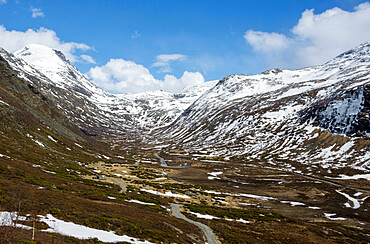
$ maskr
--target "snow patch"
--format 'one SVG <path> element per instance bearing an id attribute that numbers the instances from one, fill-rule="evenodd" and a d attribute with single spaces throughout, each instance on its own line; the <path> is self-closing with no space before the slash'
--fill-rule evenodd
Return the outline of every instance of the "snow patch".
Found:
<path id="1" fill-rule="evenodd" d="M 130 200 L 124 200 L 127 202 L 140 204 L 145 205 L 152 205 L 152 206 L 157 204 L 152 203 L 144 202 L 138 200 L 134 200 L 132 199 Z"/>
<path id="2" fill-rule="evenodd" d="M 217 219 L 221 219 L 219 218 L 211 215 L 207 215 L 194 212 L 189 211 L 188 213 L 195 215 L 196 215 L 197 218 L 210 219 L 208 220 Z"/>
<path id="3" fill-rule="evenodd" d="M 157 191 L 144 189 L 139 189 L 142 191 L 150 193 L 156 195 L 171 197 L 184 198 L 186 199 L 191 198 L 189 196 L 180 194 L 173 193 L 170 191 L 166 191 L 168 192 L 162 193 Z"/>
<path id="4" fill-rule="evenodd" d="M 50 214 L 45 215 L 47 216 L 38 215 L 39 221 L 46 223 L 50 228 L 42 231 L 47 232 L 57 233 L 62 235 L 69 236 L 79 239 L 89 239 L 96 238 L 102 242 L 114 243 L 119 242 L 126 242 L 138 244 L 149 244 L 152 242 L 146 241 L 141 241 L 135 238 L 125 235 L 121 236 L 116 234 L 112 231 L 106 231 L 92 228 L 73 223 L 74 222 L 68 222 L 55 218 Z M 0 212 L 0 225 L 5 226 L 13 226 L 16 219 L 25 221 L 27 220 L 24 216 L 19 216 L 14 212 Z M 23 225 L 17 224 L 17 227 L 28 229 L 32 229 L 33 228 Z"/>
<path id="5" fill-rule="evenodd" d="M 57 140 L 52 137 L 53 136 L 48 135 L 48 138 L 52 141 L 56 143 L 59 142 Z"/>
<path id="6" fill-rule="evenodd" d="M 340 217 L 332 217 L 336 215 L 335 213 L 324 213 L 325 217 L 331 220 L 346 220 L 346 218 Z"/>

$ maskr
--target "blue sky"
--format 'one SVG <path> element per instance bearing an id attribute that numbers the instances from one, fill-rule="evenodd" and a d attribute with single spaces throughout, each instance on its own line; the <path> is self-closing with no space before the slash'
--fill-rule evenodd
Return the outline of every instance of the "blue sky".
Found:
<path id="1" fill-rule="evenodd" d="M 297 68 L 321 63 L 328 60 L 343 51 L 370 39 L 369 19 L 365 17 L 370 6 L 367 1 L 351 0 L 306 0 L 279 1 L 275 0 L 258 1 L 236 0 L 139 0 L 131 1 L 121 0 L 111 1 L 107 0 L 45 1 L 0 0 L 0 24 L 3 28 L 0 34 L 0 45 L 9 50 L 17 46 L 7 47 L 10 38 L 23 38 L 19 45 L 32 39 L 55 48 L 60 44 L 73 43 L 85 44 L 86 48 L 73 48 L 64 50 L 82 72 L 88 74 L 98 85 L 113 92 L 137 92 L 156 88 L 161 81 L 171 80 L 170 84 L 178 82 L 179 86 L 174 85 L 169 91 L 178 91 L 182 85 L 200 83 L 204 80 L 215 80 L 234 73 L 255 74 L 274 67 Z M 136 78 L 145 82 L 151 74 L 149 88 L 131 89 Z M 353 41 L 349 38 L 335 36 L 338 34 L 327 35 L 332 29 L 352 36 Z M 15 37 L 9 32 L 25 33 L 29 29 L 34 30 L 34 39 L 13 33 Z M 53 38 L 59 43 L 43 40 L 41 27 L 45 35 L 54 33 Z M 352 26 L 349 20 L 357 18 L 359 23 Z M 325 44 L 328 38 L 332 38 L 333 45 Z M 126 79 L 129 74 L 133 74 L 133 79 Z M 314 58 L 305 58 L 309 54 L 313 54 Z M 311 20 L 316 23 L 308 27 Z M 343 29 L 343 22 L 349 25 Z M 123 69 L 128 69 L 125 73 L 119 72 Z M 321 49 L 330 49 L 323 53 Z M 1 35 L 9 37 L 2 39 Z M 188 72 L 185 78 L 183 72 Z"/>

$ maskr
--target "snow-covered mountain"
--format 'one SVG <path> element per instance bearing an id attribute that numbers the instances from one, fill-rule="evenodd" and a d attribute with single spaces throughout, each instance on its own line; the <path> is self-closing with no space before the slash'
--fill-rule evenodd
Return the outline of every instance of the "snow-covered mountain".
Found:
<path id="1" fill-rule="evenodd" d="M 315 167 L 334 170 L 350 166 L 354 170 L 370 170 L 369 138 L 370 134 L 369 116 L 370 92 L 370 41 L 344 53 L 322 65 L 295 70 L 272 69 L 257 75 L 231 75 L 219 81 L 208 82 L 199 86 L 188 87 L 178 94 L 156 91 L 137 94 L 110 94 L 97 87 L 74 67 L 61 52 L 41 45 L 29 45 L 13 54 L 0 49 L 0 55 L 5 58 L 17 74 L 39 90 L 51 101 L 88 136 L 96 136 L 112 141 L 143 138 L 145 143 L 160 145 L 166 149 L 180 148 L 190 152 L 201 152 L 206 155 L 221 156 L 227 159 L 232 157 L 247 161 L 252 160 L 271 165 L 310 172 Z"/>
<path id="2" fill-rule="evenodd" d="M 153 143 L 163 142 L 170 148 L 176 148 L 180 147 L 195 152 L 200 151 L 210 155 L 218 155 L 230 157 L 237 155 L 245 160 L 257 160 L 274 164 L 283 162 L 287 167 L 292 168 L 294 164 L 326 165 L 330 164 L 331 168 L 338 168 L 350 165 L 357 169 L 370 170 L 370 156 L 368 139 L 370 135 L 369 113 L 370 93 L 370 41 L 340 55 L 323 65 L 296 70 L 272 69 L 257 75 L 231 75 L 219 81 L 216 86 L 206 92 L 180 115 L 170 126 L 157 130 L 155 138 L 163 138 Z"/>
<path id="3" fill-rule="evenodd" d="M 91 82 L 72 65 L 60 51 L 36 44 L 30 44 L 25 47 L 15 52 L 14 55 L 1 49 L 1 54 L 18 73 L 19 77 L 28 79 L 29 82 L 37 86 L 51 97 L 62 110 L 73 120 L 80 125 L 81 129 L 89 135 L 99 135 L 104 137 L 115 136 L 119 138 L 136 138 L 141 136 L 143 132 L 149 131 L 152 128 L 169 124 L 179 115 L 195 100 L 205 91 L 215 85 L 216 81 L 208 82 L 203 85 L 185 88 L 184 91 L 178 94 L 173 94 L 161 91 L 156 91 L 137 94 L 111 94 L 101 89 Z"/>

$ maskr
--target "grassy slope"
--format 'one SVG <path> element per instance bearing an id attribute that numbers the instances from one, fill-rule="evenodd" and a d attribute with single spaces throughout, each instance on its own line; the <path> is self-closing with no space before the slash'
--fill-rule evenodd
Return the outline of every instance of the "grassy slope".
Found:
<path id="1" fill-rule="evenodd" d="M 161 241 L 165 242 L 174 241 L 179 243 L 196 242 L 201 239 L 200 232 L 191 225 L 178 220 L 172 217 L 164 210 L 158 206 L 154 207 L 147 207 L 124 202 L 125 196 L 119 194 L 120 187 L 110 184 L 81 179 L 80 174 L 90 174 L 77 162 L 94 162 L 99 160 L 96 155 L 106 153 L 107 145 L 85 135 L 62 114 L 58 111 L 52 101 L 39 92 L 38 87 L 30 87 L 25 81 L 18 78 L 4 60 L 0 58 L 0 100 L 7 104 L 0 103 L 0 153 L 6 156 L 0 157 L 0 210 L 19 211 L 23 213 L 42 214 L 52 213 L 55 217 L 92 227 L 107 230 L 113 230 L 120 234 L 124 234 L 157 242 Z M 74 242 L 73 238 L 67 238 L 56 235 L 46 236 L 38 232 L 35 239 L 47 244 L 51 240 L 66 242 Z M 2 242 L 22 238 L 24 231 L 8 232 L 14 235 L 3 236 Z M 117 200 L 109 200 L 106 196 L 114 196 Z M 0 231 L 5 231 L 10 228 L 1 227 Z M 81 144 L 83 148 L 77 147 L 76 143 Z M 48 136 L 54 138 L 57 142 L 52 141 Z M 36 141 L 40 142 L 45 146 L 40 146 Z"/>

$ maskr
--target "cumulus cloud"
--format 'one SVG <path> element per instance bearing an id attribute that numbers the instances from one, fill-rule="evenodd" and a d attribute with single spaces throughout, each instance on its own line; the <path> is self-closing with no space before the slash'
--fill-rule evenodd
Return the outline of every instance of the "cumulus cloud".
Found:
<path id="1" fill-rule="evenodd" d="M 31 8 L 32 16 L 32 18 L 42 17 L 46 16 L 45 15 L 41 9 L 42 8 Z"/>
<path id="2" fill-rule="evenodd" d="M 370 40 L 370 3 L 366 2 L 355 7 L 353 11 L 346 11 L 336 7 L 328 10 L 320 14 L 315 14 L 313 9 L 307 10 L 303 12 L 297 24 L 293 27 L 288 35 L 250 30 L 245 33 L 244 37 L 248 43 L 252 46 L 255 51 L 265 55 L 273 65 L 277 63 L 286 62 L 288 66 L 293 67 L 297 65 L 302 66 L 314 65 L 324 63 L 342 52 L 352 48 L 359 44 Z M 285 58 L 287 60 L 280 60 Z"/>
<path id="3" fill-rule="evenodd" d="M 83 54 L 81 55 L 80 56 L 80 57 L 84 62 L 89 63 L 96 64 L 96 63 L 93 57 L 92 57 L 88 55 Z"/>
<path id="4" fill-rule="evenodd" d="M 174 61 L 181 61 L 186 60 L 187 56 L 180 54 L 161 54 L 156 57 L 156 62 L 152 64 L 152 67 L 160 67 L 160 68 L 159 72 L 163 73 L 167 73 L 172 72 L 172 68 L 170 67 L 170 63 Z"/>
<path id="5" fill-rule="evenodd" d="M 162 80 L 155 79 L 148 69 L 143 66 L 132 61 L 128 61 L 121 59 L 111 59 L 104 65 L 91 68 L 87 74 L 89 78 L 99 86 L 109 91 L 117 93 L 136 93 L 155 90 L 163 90 L 169 92 L 179 92 L 186 86 L 200 84 L 204 82 L 204 77 L 198 72 L 189 72 L 185 71 L 181 78 L 177 78 L 172 75 L 165 75 L 164 79 Z"/>
<path id="6" fill-rule="evenodd" d="M 285 36 L 285 35 L 277 33 L 270 33 L 258 31 L 249 30 L 245 33 L 244 37 L 250 45 L 252 45 L 255 50 L 260 51 L 269 52 L 267 51 L 283 50 L 287 48 L 289 44 L 290 40 L 290 39 Z"/>
<path id="7" fill-rule="evenodd" d="M 0 47 L 4 48 L 10 52 L 16 51 L 22 48 L 28 44 L 39 44 L 54 48 L 62 51 L 71 62 L 75 62 L 80 60 L 80 58 L 74 54 L 77 50 L 84 51 L 91 49 L 92 48 L 83 43 L 69 42 L 65 42 L 61 41 L 54 31 L 44 28 L 40 28 L 37 30 L 28 29 L 25 32 L 12 30 L 13 31 L 8 31 L 5 27 L 0 25 Z"/>
<path id="8" fill-rule="evenodd" d="M 141 36 L 139 32 L 136 30 L 135 30 L 133 35 L 130 37 L 133 39 L 139 38 Z"/>

